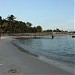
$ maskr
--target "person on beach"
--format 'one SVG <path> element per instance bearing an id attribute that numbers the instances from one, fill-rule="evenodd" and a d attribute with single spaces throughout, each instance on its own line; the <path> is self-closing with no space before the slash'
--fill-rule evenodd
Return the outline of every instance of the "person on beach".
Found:
<path id="1" fill-rule="evenodd" d="M 54 39 L 54 35 L 52 31 L 52 39 Z"/>
<path id="2" fill-rule="evenodd" d="M 54 38 L 53 34 L 52 36 L 52 40 Z"/>

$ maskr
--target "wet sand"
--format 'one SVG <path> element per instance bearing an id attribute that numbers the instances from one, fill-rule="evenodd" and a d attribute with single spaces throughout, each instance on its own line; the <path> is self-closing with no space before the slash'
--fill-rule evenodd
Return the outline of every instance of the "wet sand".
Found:
<path id="1" fill-rule="evenodd" d="M 30 55 L 26 55 L 28 54 L 22 52 L 19 50 L 17 50 L 19 49 L 10 42 L 15 39 L 11 38 L 12 37 L 1 37 L 0 44 L 0 75 L 75 75 L 70 73 L 69 73 L 65 71 L 64 71 L 61 69 L 49 64 L 38 59 L 36 59 L 38 58 Z"/>

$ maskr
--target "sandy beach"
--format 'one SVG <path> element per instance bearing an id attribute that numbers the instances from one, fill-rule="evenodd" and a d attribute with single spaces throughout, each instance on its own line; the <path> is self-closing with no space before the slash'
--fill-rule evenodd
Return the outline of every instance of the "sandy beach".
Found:
<path id="1" fill-rule="evenodd" d="M 5 36 L 7 37 L 1 37 L 0 44 L 0 75 L 75 75 L 73 74 L 72 74 L 62 70 L 62 69 L 56 67 L 47 63 L 42 61 L 43 60 L 36 59 L 38 58 L 30 55 L 26 55 L 28 54 L 22 52 L 19 50 L 17 50 L 19 49 L 10 42 L 14 40 L 11 36 L 9 37 Z"/>

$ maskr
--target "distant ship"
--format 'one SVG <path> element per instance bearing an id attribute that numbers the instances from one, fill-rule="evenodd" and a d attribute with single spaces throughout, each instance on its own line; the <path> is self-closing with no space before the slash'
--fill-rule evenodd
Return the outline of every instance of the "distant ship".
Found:
<path id="1" fill-rule="evenodd" d="M 73 35 L 72 38 L 75 38 L 75 35 Z"/>

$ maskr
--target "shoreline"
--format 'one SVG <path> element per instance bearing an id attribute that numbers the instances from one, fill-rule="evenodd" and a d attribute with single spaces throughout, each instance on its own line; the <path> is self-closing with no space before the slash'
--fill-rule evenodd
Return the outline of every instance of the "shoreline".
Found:
<path id="1" fill-rule="evenodd" d="M 1 66 L 0 70 L 2 70 L 0 73 L 0 75 L 13 75 L 13 74 L 11 69 L 13 69 L 17 72 L 14 73 L 17 75 L 27 75 L 25 74 L 32 75 L 45 75 L 43 74 L 48 75 L 74 75 L 68 72 L 64 71 L 61 69 L 52 65 L 53 64 L 49 64 L 43 61 L 38 59 L 35 57 L 33 57 L 24 53 L 25 52 L 22 52 L 16 47 L 12 44 L 11 45 L 11 41 L 13 41 L 13 38 L 11 37 L 2 37 L 2 39 L 0 41 L 0 60 L 1 58 L 0 63 L 1 64 L 3 65 L 0 65 Z"/>
<path id="2" fill-rule="evenodd" d="M 57 67 L 61 69 L 70 73 L 73 73 L 74 72 L 73 68 L 67 66 L 58 62 L 47 58 L 43 56 L 38 55 L 34 53 L 32 53 L 18 45 L 12 42 L 13 45 L 15 46 L 21 51 L 27 54 L 28 55 L 35 57 L 40 60 L 42 60 L 42 61 L 52 65 Z"/>
<path id="3" fill-rule="evenodd" d="M 12 42 L 11 43 L 19 49 L 17 50 L 21 50 L 19 51 L 26 53 L 27 55 L 31 55 L 37 57 L 39 56 L 35 54 L 34 54 L 23 48 Z"/>

